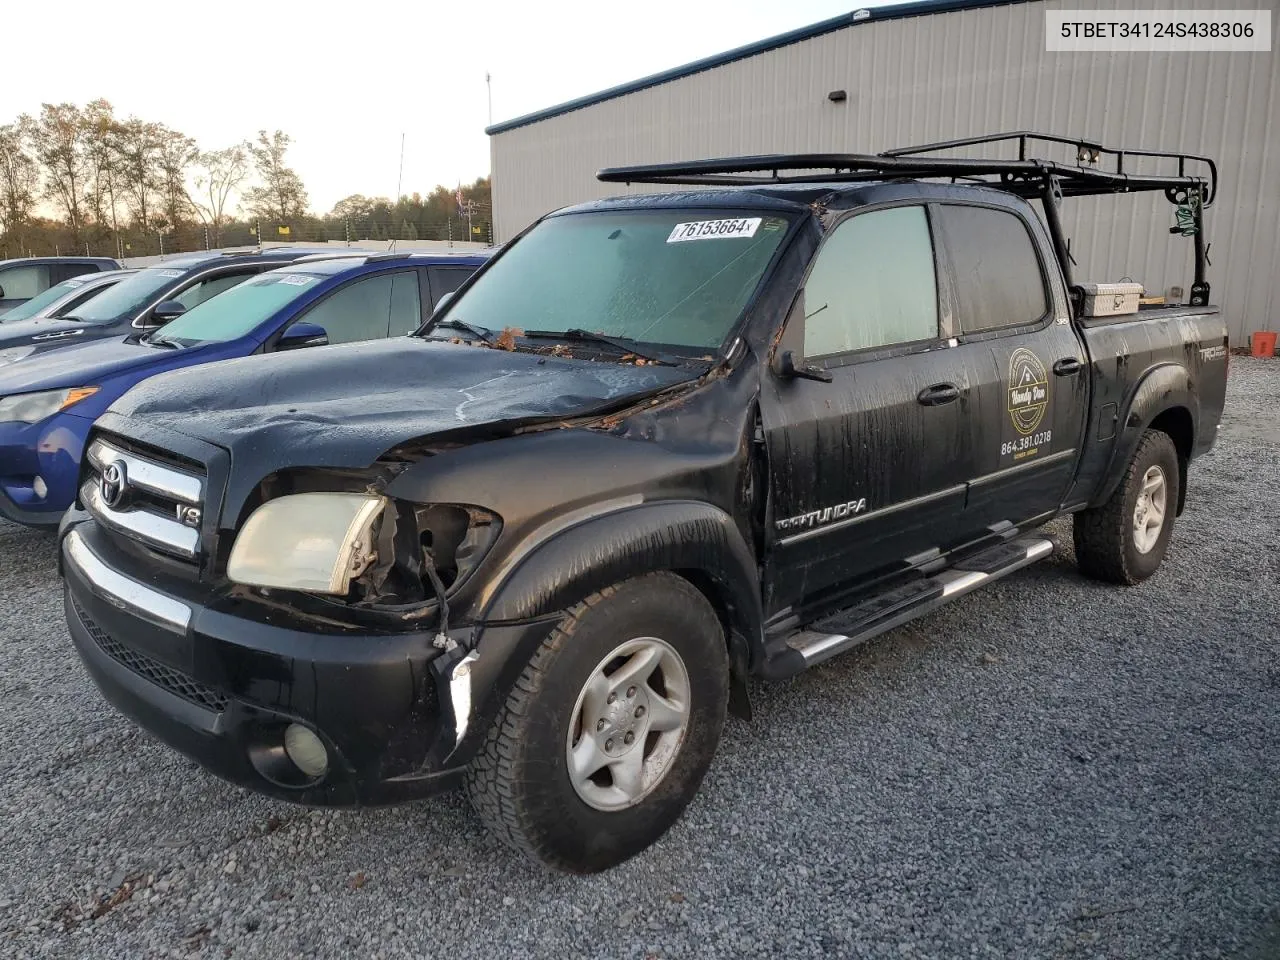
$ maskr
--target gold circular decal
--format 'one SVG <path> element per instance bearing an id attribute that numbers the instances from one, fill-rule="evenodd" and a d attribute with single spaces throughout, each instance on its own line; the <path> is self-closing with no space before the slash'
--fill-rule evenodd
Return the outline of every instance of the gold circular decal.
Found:
<path id="1" fill-rule="evenodd" d="M 1039 426 L 1045 415 L 1049 400 L 1047 371 L 1040 359 L 1028 349 L 1018 348 L 1013 351 L 1010 359 L 1008 385 L 1008 410 L 1015 429 L 1022 435 L 1029 434 Z"/>

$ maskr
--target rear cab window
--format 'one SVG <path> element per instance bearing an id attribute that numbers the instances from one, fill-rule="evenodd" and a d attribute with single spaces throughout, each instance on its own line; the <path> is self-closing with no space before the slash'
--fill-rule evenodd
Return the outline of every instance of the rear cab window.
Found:
<path id="1" fill-rule="evenodd" d="M 959 331 L 970 334 L 1037 324 L 1046 319 L 1050 306 L 1045 269 L 1023 218 L 1008 210 L 973 205 L 943 204 L 938 209 L 951 263 Z"/>

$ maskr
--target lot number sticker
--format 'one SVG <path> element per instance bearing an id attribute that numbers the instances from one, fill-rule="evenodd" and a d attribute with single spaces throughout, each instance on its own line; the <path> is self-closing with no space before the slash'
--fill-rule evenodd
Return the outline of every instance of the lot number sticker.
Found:
<path id="1" fill-rule="evenodd" d="M 739 218 L 682 223 L 675 225 L 666 242 L 673 243 L 696 240 L 735 238 L 749 238 L 754 236 L 761 223 L 761 217 Z"/>

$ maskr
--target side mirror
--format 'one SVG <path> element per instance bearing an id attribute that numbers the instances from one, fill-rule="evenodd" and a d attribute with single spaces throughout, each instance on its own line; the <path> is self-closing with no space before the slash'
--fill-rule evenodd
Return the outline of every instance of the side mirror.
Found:
<path id="1" fill-rule="evenodd" d="M 180 302 L 176 300 L 166 300 L 159 303 L 152 311 L 152 317 L 156 324 L 165 324 L 185 313 L 187 308 Z"/>
<path id="2" fill-rule="evenodd" d="M 439 297 L 439 298 L 436 302 L 433 315 L 439 313 L 454 296 L 455 292 L 447 292 Z"/>
<path id="3" fill-rule="evenodd" d="M 776 373 L 784 379 L 804 379 L 827 383 L 832 382 L 832 376 L 828 371 L 809 365 L 803 364 L 797 365 L 792 351 L 788 350 L 780 353 L 776 363 Z"/>
<path id="4" fill-rule="evenodd" d="M 276 344 L 276 351 L 282 351 L 293 350 L 316 346 L 323 346 L 328 344 L 327 331 L 320 325 L 304 321 L 300 321 L 287 328 Z"/>

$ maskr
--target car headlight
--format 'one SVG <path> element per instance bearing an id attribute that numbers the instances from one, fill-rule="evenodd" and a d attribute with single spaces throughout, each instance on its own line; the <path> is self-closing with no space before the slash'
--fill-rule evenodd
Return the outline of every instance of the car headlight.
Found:
<path id="1" fill-rule="evenodd" d="M 2 366 L 26 358 L 36 351 L 34 346 L 25 346 L 0 350 L 0 366 Z"/>
<path id="2" fill-rule="evenodd" d="M 372 527 L 388 502 L 385 497 L 354 493 L 312 493 L 285 495 L 259 506 L 250 516 L 235 541 L 228 562 L 228 576 L 234 581 L 248 585 L 342 596 L 347 595 L 352 578 L 359 576 L 376 559 Z"/>
<path id="3" fill-rule="evenodd" d="M 11 422 L 36 423 L 93 395 L 98 391 L 99 387 L 76 387 L 58 390 L 21 394 L 0 398 L 0 422 Z"/>

